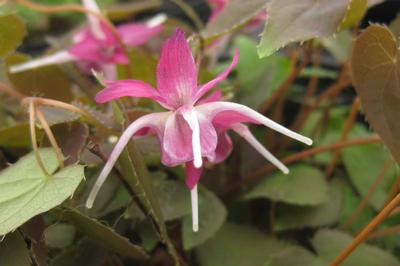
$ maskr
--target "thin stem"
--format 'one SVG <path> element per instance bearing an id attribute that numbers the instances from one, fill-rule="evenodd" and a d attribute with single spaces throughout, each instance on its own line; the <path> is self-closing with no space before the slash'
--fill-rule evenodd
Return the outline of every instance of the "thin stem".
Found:
<path id="1" fill-rule="evenodd" d="M 17 91 L 12 89 L 4 84 L 0 83 L 0 92 L 2 92 L 20 101 L 26 96 Z"/>
<path id="2" fill-rule="evenodd" d="M 370 234 L 369 233 L 368 239 L 374 239 L 386 236 L 387 235 L 391 235 L 400 231 L 400 225 L 397 225 L 390 227 L 375 231 Z"/>
<path id="3" fill-rule="evenodd" d="M 381 183 L 387 172 L 390 168 L 392 164 L 390 160 L 389 160 L 384 163 L 384 164 L 381 170 L 365 195 L 357 207 L 352 213 L 345 223 L 340 227 L 344 230 L 347 230 L 352 224 L 368 203 L 371 197 L 374 193 L 379 185 Z"/>
<path id="4" fill-rule="evenodd" d="M 259 108 L 259 112 L 264 114 L 269 110 L 273 103 L 274 103 L 284 95 L 289 88 L 290 86 L 295 80 L 300 73 L 303 68 L 307 65 L 309 60 L 309 56 L 307 55 L 303 61 L 299 66 L 296 66 L 299 56 L 300 55 L 296 52 L 293 56 L 292 62 L 293 62 L 294 67 L 292 71 L 285 81 L 277 88 L 273 94 L 262 102 Z"/>
<path id="5" fill-rule="evenodd" d="M 58 145 L 56 139 L 47 122 L 43 114 L 39 108 L 36 108 L 36 111 L 37 117 L 39 120 L 50 142 L 50 143 L 54 150 L 56 154 L 59 164 L 60 168 L 64 168 L 64 157 L 61 150 Z"/>
<path id="6" fill-rule="evenodd" d="M 37 143 L 36 129 L 35 124 L 35 117 L 36 109 L 35 105 L 33 101 L 30 101 L 29 105 L 30 131 L 32 145 L 34 152 L 36 160 L 43 173 L 46 177 L 50 177 L 51 176 L 45 167 L 41 157 L 39 151 Z"/>
<path id="7" fill-rule="evenodd" d="M 381 138 L 377 135 L 370 136 L 372 137 L 359 138 L 345 141 L 326 145 L 314 148 L 309 149 L 286 157 L 280 160 L 283 163 L 287 165 L 311 156 L 336 149 L 359 145 L 377 143 L 381 142 Z M 253 174 L 249 175 L 248 178 L 239 181 L 227 188 L 224 194 L 230 193 L 254 181 L 263 176 L 269 172 L 275 169 L 274 165 L 267 165 L 263 166 L 253 172 Z"/>
<path id="8" fill-rule="evenodd" d="M 330 265 L 331 266 L 337 266 L 341 263 L 350 255 L 352 251 L 358 247 L 379 224 L 383 222 L 383 221 L 392 211 L 395 208 L 400 204 L 400 194 L 399 194 L 394 198 L 393 198 L 385 208 L 366 226 L 353 240 L 334 260 Z"/>
<path id="9" fill-rule="evenodd" d="M 391 188 L 388 196 L 382 208 L 388 204 L 396 195 L 399 191 L 400 183 L 400 175 L 397 175 L 396 179 Z"/>
<path id="10" fill-rule="evenodd" d="M 116 133 L 111 129 L 105 126 L 86 110 L 82 109 L 70 104 L 55 100 L 43 98 L 35 97 L 29 97 L 24 99 L 24 102 L 29 101 L 27 102 L 34 101 L 36 105 L 37 104 L 51 106 L 61 108 L 81 115 L 90 123 L 98 127 L 103 129 L 107 132 L 114 134 Z"/>
<path id="11" fill-rule="evenodd" d="M 346 120 L 344 127 L 344 129 L 340 138 L 340 141 L 344 141 L 346 140 L 353 125 L 357 116 L 358 112 L 360 108 L 360 100 L 357 96 L 353 101 L 350 112 Z M 336 168 L 337 162 L 339 160 L 341 152 L 341 148 L 337 149 L 336 149 L 333 155 L 331 160 L 326 168 L 325 172 L 326 176 L 331 176 Z"/>
<path id="12" fill-rule="evenodd" d="M 182 0 L 171 0 L 171 1 L 181 8 L 184 13 L 192 20 L 198 31 L 204 28 L 204 25 L 202 21 L 198 15 L 189 4 L 188 4 Z"/>

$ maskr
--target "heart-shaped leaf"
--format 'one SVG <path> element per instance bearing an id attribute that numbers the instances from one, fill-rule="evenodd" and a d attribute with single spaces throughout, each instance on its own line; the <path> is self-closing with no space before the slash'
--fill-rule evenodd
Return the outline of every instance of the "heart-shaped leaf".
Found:
<path id="1" fill-rule="evenodd" d="M 0 58 L 5 56 L 11 52 L 12 52 L 19 46 L 23 39 L 26 34 L 26 29 L 24 24 L 18 16 L 11 14 L 6 15 L 1 15 L 0 18 Z"/>
<path id="2" fill-rule="evenodd" d="M 336 32 L 347 11 L 350 1 L 348 0 L 338 0 L 334 1 L 328 0 L 323 0 L 319 1 L 313 0 L 304 0 L 300 1 L 286 0 L 271 0 L 267 5 L 268 14 L 264 31 L 258 48 L 258 52 L 260 57 L 268 56 L 278 49 L 292 42 L 305 41 L 313 38 L 322 37 L 328 37 Z"/>
<path id="3" fill-rule="evenodd" d="M 84 166 L 80 165 L 72 165 L 55 172 L 59 165 L 55 154 L 52 149 L 41 149 L 40 154 L 48 172 L 52 174 L 51 176 L 45 176 L 37 163 L 34 153 L 28 154 L 13 165 L 0 172 L 0 236 L 12 231 L 36 215 L 47 211 L 60 204 L 73 194 L 79 184 L 84 177 Z"/>
<path id="4" fill-rule="evenodd" d="M 351 62 L 351 68 L 354 84 L 361 101 L 367 120 L 373 128 L 381 137 L 398 163 L 400 163 L 400 125 L 399 121 L 400 107 L 400 72 L 397 43 L 395 37 L 386 27 L 378 25 L 370 25 L 356 40 L 353 47 Z"/>

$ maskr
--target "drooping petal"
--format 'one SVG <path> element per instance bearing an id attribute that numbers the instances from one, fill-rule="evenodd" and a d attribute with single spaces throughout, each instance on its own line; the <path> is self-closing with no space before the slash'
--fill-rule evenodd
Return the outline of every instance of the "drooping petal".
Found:
<path id="1" fill-rule="evenodd" d="M 11 73 L 15 73 L 32 69 L 45 66 L 70 62 L 76 60 L 76 57 L 75 57 L 66 51 L 60 51 L 53 54 L 40 58 L 28 61 L 28 62 L 23 63 L 10 66 L 9 71 Z"/>
<path id="2" fill-rule="evenodd" d="M 223 9 L 226 3 L 226 0 L 208 0 L 208 2 L 212 9 L 211 15 L 209 19 L 209 22 L 213 21 L 219 14 Z"/>
<path id="3" fill-rule="evenodd" d="M 194 115 L 185 114 L 186 118 L 185 120 L 183 113 L 189 110 L 184 111 L 178 111 L 169 117 L 165 127 L 163 146 L 163 150 L 167 153 L 169 157 L 173 159 L 171 166 L 194 160 L 193 145 L 193 132 L 187 120 Z M 207 157 L 211 162 L 215 157 L 215 149 L 217 145 L 217 135 L 214 127 L 209 120 L 205 118 L 202 114 L 196 113 L 199 127 L 201 157 Z"/>
<path id="4" fill-rule="evenodd" d="M 233 147 L 232 141 L 228 134 L 225 131 L 218 134 L 218 142 L 215 153 L 216 154 L 215 159 L 211 162 L 215 163 L 219 163 L 223 161 L 229 156 L 232 151 Z"/>
<path id="5" fill-rule="evenodd" d="M 238 124 L 233 125 L 231 128 L 242 137 L 252 146 L 265 158 L 269 161 L 284 173 L 287 174 L 289 173 L 289 169 L 263 146 L 253 135 L 250 131 L 247 126 L 238 123 Z"/>
<path id="6" fill-rule="evenodd" d="M 140 130 L 147 128 L 151 128 L 152 130 L 159 131 L 161 126 L 165 123 L 165 119 L 170 114 L 163 112 L 165 113 L 155 113 L 143 116 L 138 119 L 129 125 L 127 129 L 123 133 L 119 139 L 104 167 L 94 185 L 86 202 L 87 208 L 91 208 L 98 193 L 101 187 L 114 166 L 117 160 L 127 144 L 132 137 Z"/>
<path id="7" fill-rule="evenodd" d="M 90 29 L 93 35 L 100 40 L 104 39 L 106 38 L 105 34 L 102 29 L 101 25 L 101 21 L 95 16 L 89 13 L 88 17 L 89 25 L 90 25 Z M 82 2 L 85 8 L 99 14 L 101 13 L 100 9 L 97 4 L 95 0 L 82 0 Z"/>
<path id="8" fill-rule="evenodd" d="M 174 35 L 164 42 L 157 68 L 157 87 L 161 95 L 168 100 L 168 104 L 175 107 L 176 109 L 185 104 L 192 103 L 192 98 L 197 88 L 197 68 L 189 46 L 187 42 L 183 30 L 177 29 Z"/>
<path id="9" fill-rule="evenodd" d="M 196 168 L 193 163 L 192 161 L 185 163 L 185 169 L 186 179 L 185 181 L 186 185 L 189 189 L 189 190 L 193 189 L 195 185 L 199 182 L 202 172 L 202 168 Z"/>
<path id="10" fill-rule="evenodd" d="M 124 96 L 137 97 L 149 98 L 154 100 L 158 102 L 164 106 L 166 102 L 161 97 L 156 89 L 155 89 L 150 85 L 142 81 L 138 80 L 118 80 L 116 81 L 103 81 L 108 86 L 102 90 L 96 95 L 95 99 L 97 103 L 104 103 Z"/>
<path id="11" fill-rule="evenodd" d="M 159 14 L 154 17 L 145 23 L 129 23 L 123 24 L 117 27 L 117 29 L 123 40 L 125 44 L 132 46 L 138 46 L 150 41 L 148 40 L 160 33 L 162 31 L 163 27 L 162 23 L 166 20 L 166 14 Z"/>
<path id="12" fill-rule="evenodd" d="M 219 113 L 220 114 L 224 115 L 225 122 L 225 125 L 232 125 L 236 123 L 245 122 L 254 122 L 262 124 L 279 132 L 292 138 L 304 143 L 308 145 L 312 145 L 312 140 L 288 129 L 246 106 L 240 104 L 229 102 L 221 102 L 213 102 L 197 106 L 196 109 L 205 116 L 212 120 L 216 120 L 222 123 L 221 119 L 218 118 Z M 225 114 L 232 114 L 231 117 L 225 115 Z"/>
<path id="13" fill-rule="evenodd" d="M 239 52 L 238 49 L 235 49 L 234 56 L 231 63 L 227 69 L 219 74 L 216 78 L 208 82 L 200 87 L 196 93 L 195 98 L 195 102 L 198 100 L 211 89 L 226 78 L 229 74 L 233 68 L 237 64 L 239 56 Z"/>

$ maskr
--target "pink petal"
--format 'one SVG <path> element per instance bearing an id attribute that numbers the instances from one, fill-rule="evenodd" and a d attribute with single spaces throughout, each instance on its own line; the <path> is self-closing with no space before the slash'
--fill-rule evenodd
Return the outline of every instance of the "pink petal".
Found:
<path id="1" fill-rule="evenodd" d="M 163 27 L 162 25 L 151 27 L 144 23 L 127 23 L 117 27 L 117 29 L 121 36 L 125 44 L 135 47 L 143 44 L 147 42 L 153 37 L 160 33 L 162 31 Z"/>
<path id="2" fill-rule="evenodd" d="M 218 143 L 216 149 L 216 153 L 215 160 L 211 161 L 214 163 L 219 163 L 223 161 L 229 156 L 233 149 L 233 147 L 231 139 L 227 133 L 225 132 L 223 132 L 218 134 Z"/>
<path id="3" fill-rule="evenodd" d="M 202 172 L 202 168 L 198 168 L 194 167 L 193 162 L 188 162 L 186 163 L 185 164 L 186 183 L 186 186 L 191 190 L 193 189 L 195 185 L 199 182 Z"/>
<path id="4" fill-rule="evenodd" d="M 76 34 L 74 38 L 75 44 L 67 50 L 73 55 L 82 60 L 88 61 L 96 63 L 106 63 L 123 64 L 127 64 L 129 61 L 123 50 L 118 43 L 114 35 L 108 27 L 107 25 L 102 24 L 102 29 L 105 35 L 105 39 L 98 39 L 88 28 Z"/>
<path id="5" fill-rule="evenodd" d="M 181 106 L 188 103 L 192 103 L 192 97 L 197 89 L 197 68 L 189 46 L 185 38 L 184 32 L 178 28 L 174 35 L 165 42 L 163 46 L 157 68 L 157 87 L 161 95 L 168 100 L 168 104 L 177 109 Z"/>
<path id="6" fill-rule="evenodd" d="M 102 185 L 111 171 L 120 155 L 131 138 L 139 131 L 145 128 L 149 128 L 157 132 L 159 132 L 167 117 L 169 113 L 164 112 L 162 113 L 155 113 L 143 116 L 131 123 L 128 127 L 123 133 L 119 139 L 110 156 L 99 176 L 94 186 L 91 191 L 86 203 L 87 208 L 91 208 L 96 197 Z"/>
<path id="7" fill-rule="evenodd" d="M 222 96 L 222 91 L 220 90 L 216 90 L 211 94 L 201 99 L 196 103 L 198 104 L 202 104 L 217 101 L 221 100 Z"/>
<path id="8" fill-rule="evenodd" d="M 271 128 L 281 133 L 308 145 L 312 145 L 312 140 L 288 129 L 246 106 L 237 103 L 225 102 L 220 101 L 218 102 L 213 102 L 197 106 L 196 107 L 197 111 L 202 113 L 206 118 L 213 120 L 213 124 L 217 122 L 224 126 L 242 122 L 253 122 L 253 121 Z M 218 116 L 222 116 L 223 120 L 222 118 Z"/>
<path id="9" fill-rule="evenodd" d="M 105 34 L 102 29 L 101 22 L 96 16 L 89 14 L 88 17 L 89 24 L 91 32 L 95 37 L 99 39 L 103 39 L 106 37 Z M 94 12 L 101 14 L 100 8 L 98 6 L 95 0 L 82 0 L 82 3 L 85 8 Z"/>
<path id="10" fill-rule="evenodd" d="M 107 87 L 105 88 L 96 95 L 95 99 L 97 103 L 104 103 L 124 96 L 139 97 L 149 98 L 159 102 L 160 104 L 164 105 L 164 101 L 159 94 L 157 90 L 150 85 L 142 81 L 138 80 L 120 80 L 116 81 L 104 81 Z"/>
<path id="11" fill-rule="evenodd" d="M 165 128 L 163 144 L 163 149 L 172 160 L 168 166 L 176 165 L 194 160 L 192 141 L 192 130 L 181 112 L 177 111 L 167 119 Z M 200 132 L 200 144 L 202 157 L 206 157 L 210 160 L 213 160 L 215 156 L 215 149 L 217 145 L 217 134 L 212 124 L 202 114 L 198 114 L 198 120 Z"/>
<path id="12" fill-rule="evenodd" d="M 195 100 L 196 101 L 199 99 L 211 89 L 226 78 L 229 74 L 234 66 L 237 64 L 239 56 L 239 52 L 238 49 L 235 49 L 234 56 L 232 61 L 230 65 L 226 70 L 221 73 L 214 79 L 201 86 L 197 92 L 196 91 Z"/>

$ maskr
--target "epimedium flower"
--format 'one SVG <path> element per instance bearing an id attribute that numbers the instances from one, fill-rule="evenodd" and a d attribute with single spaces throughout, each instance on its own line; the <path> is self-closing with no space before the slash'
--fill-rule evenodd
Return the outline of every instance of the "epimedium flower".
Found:
<path id="1" fill-rule="evenodd" d="M 229 67 L 214 79 L 202 85 L 197 85 L 198 70 L 189 46 L 182 30 L 177 29 L 174 35 L 164 42 L 157 68 L 157 89 L 140 80 L 103 81 L 107 86 L 95 96 L 98 103 L 104 103 L 125 96 L 150 98 L 164 107 L 167 111 L 148 114 L 139 118 L 129 125 L 121 136 L 93 187 L 86 203 L 87 208 L 91 207 L 100 188 L 106 179 L 124 148 L 133 136 L 141 136 L 149 134 L 155 134 L 159 140 L 162 163 L 167 166 L 173 166 L 185 164 L 186 184 L 191 191 L 193 231 L 198 231 L 197 184 L 200 178 L 204 159 L 214 164 L 222 161 L 232 152 L 232 143 L 227 133 L 228 130 L 232 130 L 240 135 L 268 160 L 284 172 L 288 174 L 288 169 L 259 143 L 243 123 L 262 124 L 288 136 L 307 144 L 312 145 L 311 140 L 280 125 L 257 112 L 243 105 L 235 103 L 220 101 L 221 94 L 218 90 L 206 97 L 204 96 L 215 86 L 226 78 L 237 62 L 239 55 L 237 49 Z"/>
<path id="2" fill-rule="evenodd" d="M 91 69 L 103 72 L 109 78 L 115 78 L 116 69 L 114 64 L 129 64 L 128 55 L 125 54 L 122 45 L 113 31 L 103 22 L 97 17 L 91 14 L 87 14 L 87 25 L 73 36 L 73 45 L 68 49 L 59 51 L 50 55 L 23 63 L 11 66 L 9 70 L 14 73 L 48 65 L 70 62 L 75 62 L 82 71 L 89 73 Z M 162 31 L 163 27 L 162 24 L 166 18 L 165 14 L 160 14 L 144 23 L 127 23 L 117 26 L 116 29 L 124 45 L 134 47 L 141 45 L 149 41 L 153 37 Z M 82 0 L 82 4 L 87 9 L 100 14 L 100 10 L 95 1 L 96 0 Z"/>

